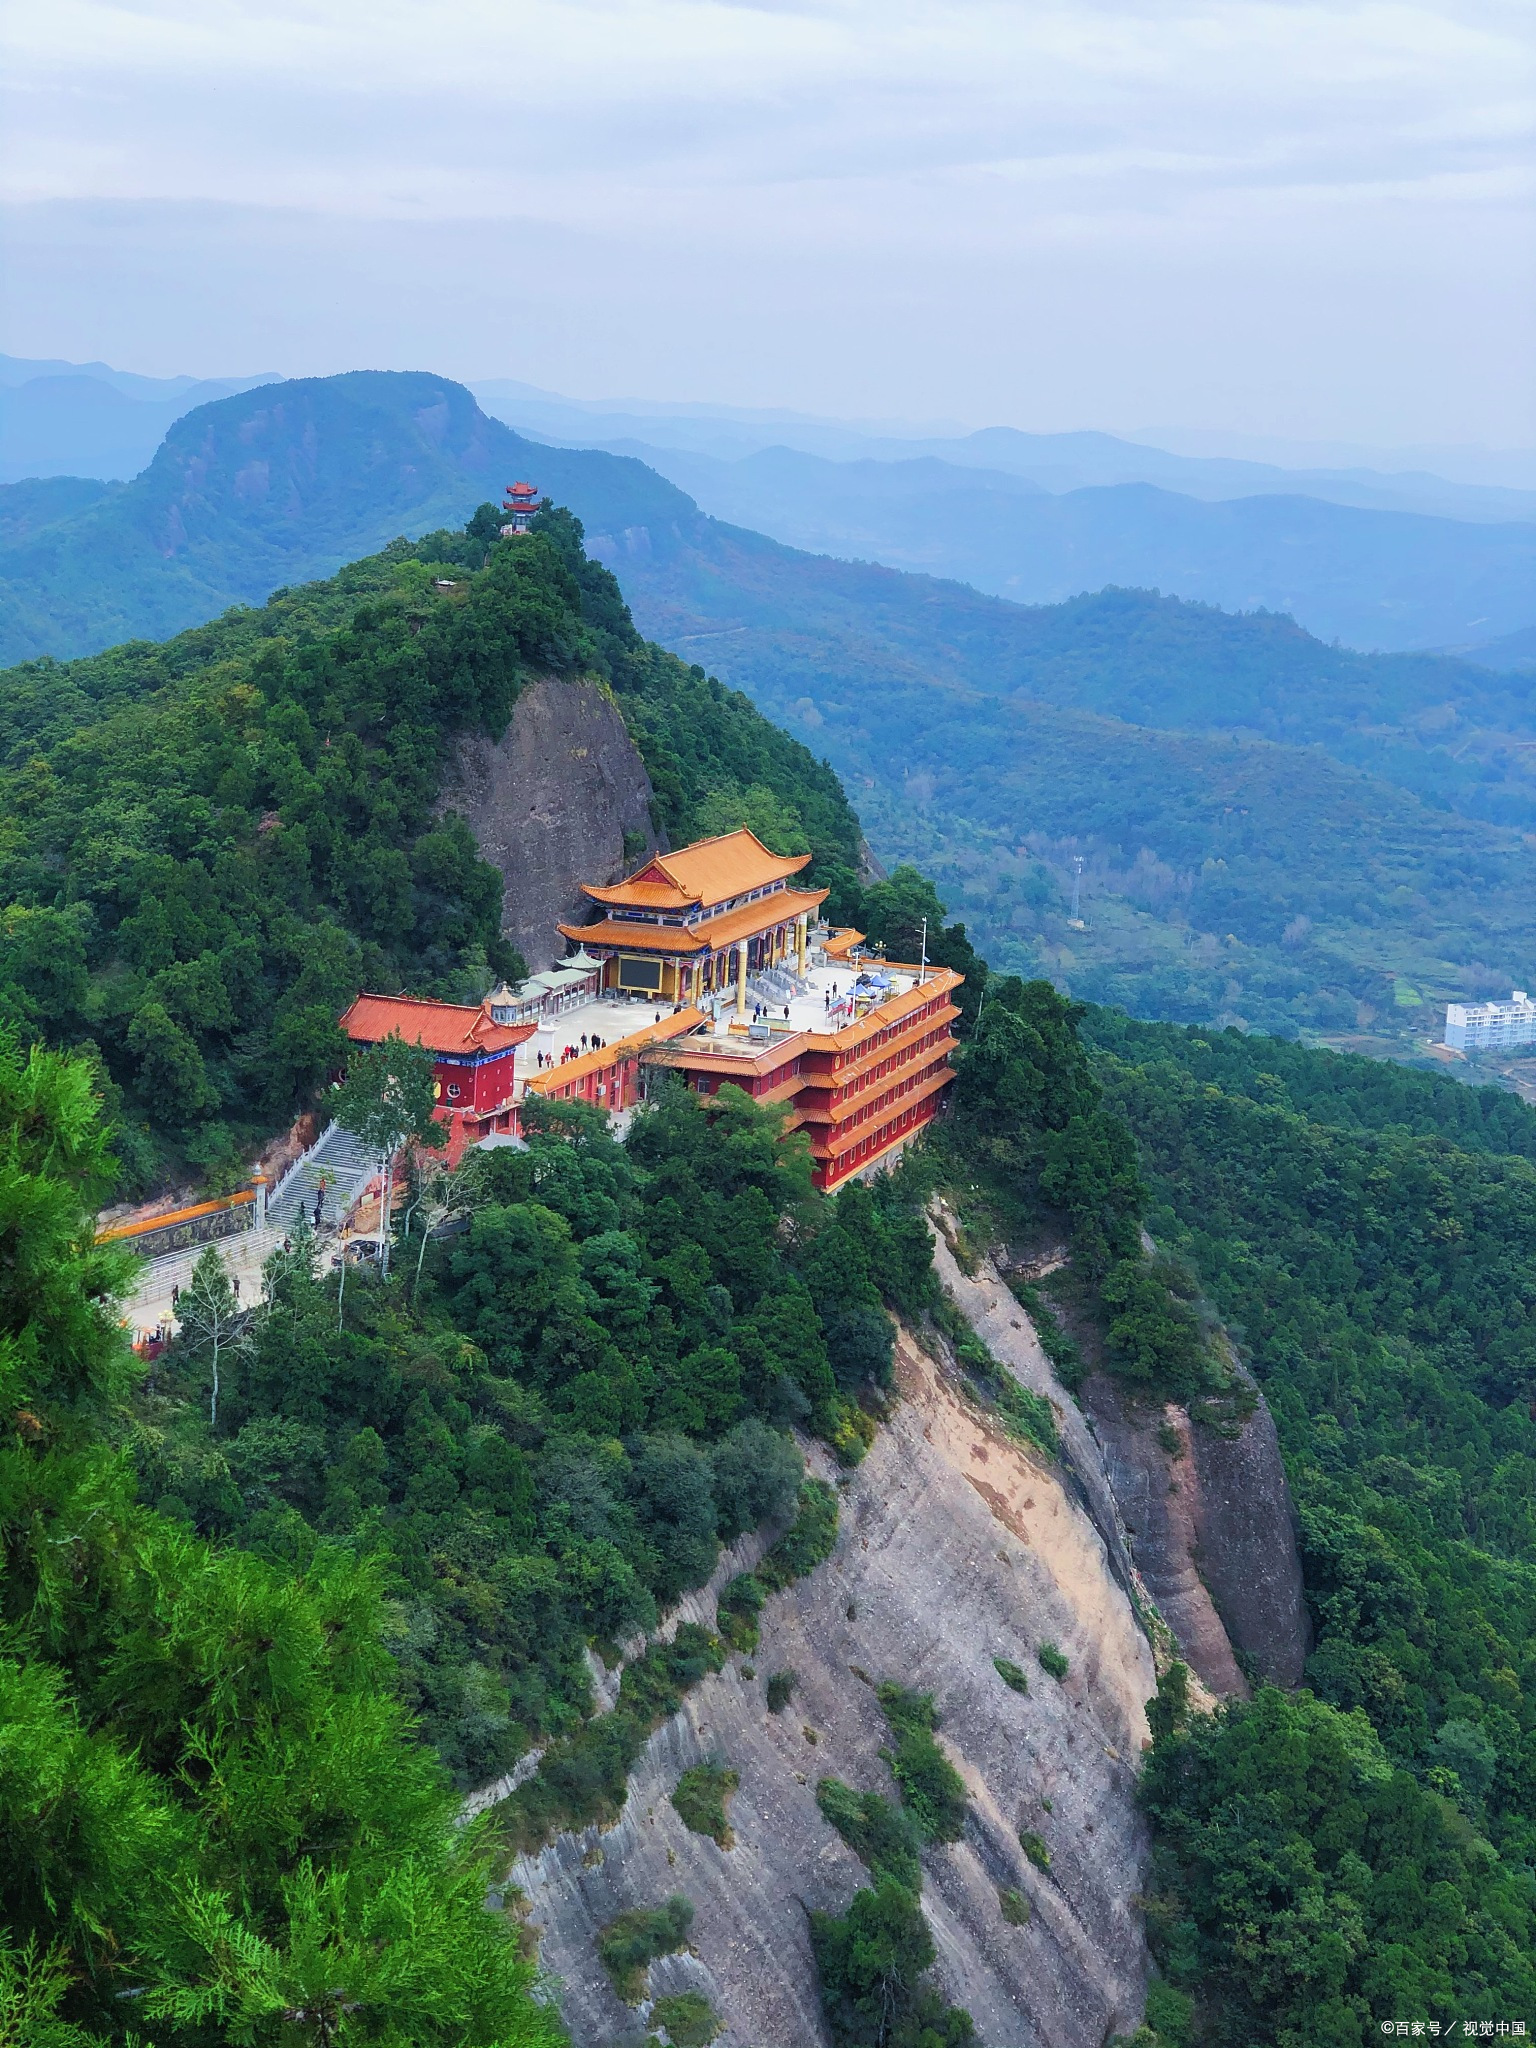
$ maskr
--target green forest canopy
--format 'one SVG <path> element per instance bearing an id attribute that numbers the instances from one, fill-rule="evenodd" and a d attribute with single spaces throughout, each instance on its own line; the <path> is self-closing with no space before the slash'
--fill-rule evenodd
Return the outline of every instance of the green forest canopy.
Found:
<path id="1" fill-rule="evenodd" d="M 484 1832 L 459 1828 L 456 1797 L 393 1687 L 381 1566 L 357 1546 L 318 1539 L 299 1563 L 208 1540 L 136 1499 L 138 1474 L 120 1425 L 139 1376 L 109 1298 L 128 1276 L 124 1261 L 93 1246 L 91 1210 L 110 1171 L 87 1065 L 49 1053 L 0 1049 L 0 1213 L 8 1253 L 0 1283 L 0 1378 L 6 1424 L 0 1460 L 0 1536 L 6 1556 L 0 1626 L 0 1835 L 0 2035 L 44 2048 L 138 2041 L 159 2048 L 371 2042 L 397 2048 L 551 2048 L 564 2037 L 554 2012 L 532 1999 L 533 1970 L 507 1920 L 484 1910 L 491 1866 Z"/>
<path id="2" fill-rule="evenodd" d="M 381 2042 L 397 2048 L 512 2048 L 559 2037 L 508 1919 L 483 1910 L 496 1869 L 484 1830 L 456 1828 L 454 1791 L 507 1770 L 532 1742 L 579 1732 L 594 1707 L 585 1646 L 626 1638 L 711 1574 L 722 1542 L 793 1509 L 804 1466 L 786 1425 L 816 1428 L 857 1459 L 868 1434 L 840 1426 L 860 1392 L 890 1377 L 889 1301 L 916 1313 L 932 1284 L 926 1230 L 895 1189 L 817 1195 L 804 1148 L 736 1090 L 708 1102 L 675 1087 L 644 1108 L 621 1147 L 598 1112 L 562 1104 L 535 1124 L 527 1150 L 481 1155 L 477 1184 L 460 1187 L 464 1230 L 435 1246 L 422 1274 L 321 1279 L 307 1233 L 269 1262 L 262 1298 L 224 1354 L 217 1417 L 207 1401 L 210 1357 L 190 1328 L 149 1376 L 128 1351 L 109 1296 L 128 1276 L 123 1258 L 92 1247 L 90 1208 L 111 1170 L 84 1060 L 0 1048 L 0 1222 L 12 1251 L 0 1289 L 6 1424 L 0 1502 L 6 1562 L 0 1668 L 10 1734 L 0 1758 L 0 1827 L 13 1850 L 0 1877 L 0 2033 L 64 2048 L 137 2036 L 155 2048 Z M 836 1525 L 835 1497 L 824 1486 L 774 1552 L 783 1583 L 827 1554 Z M 589 1771 L 624 1712 L 594 1721 Z M 640 1676 L 669 1712 L 671 1668 Z M 698 1629 L 704 1654 L 680 1682 L 719 1665 L 719 1649 Z"/>
<path id="3" fill-rule="evenodd" d="M 1159 1241 L 1187 1257 L 1252 1364 L 1274 1414 L 1300 1521 L 1305 1592 L 1317 1639 L 1300 1695 L 1268 1693 L 1211 1721 L 1167 1711 L 1145 1789 L 1160 1845 L 1149 1927 L 1165 1970 L 1203 2003 L 1199 2039 L 1229 2047 L 1369 2041 L 1386 2018 L 1536 2019 L 1536 1112 L 1507 1095 L 1259 1038 L 1140 1024 L 1101 1010 L 1085 1018 L 1106 1103 L 1135 1133 L 1150 1195 L 1145 1214 Z"/>
<path id="4" fill-rule="evenodd" d="M 627 590 L 647 628 L 685 651 L 697 645 L 769 714 L 825 752 L 858 796 L 866 830 L 883 857 L 913 860 L 932 876 L 997 968 L 1052 974 L 1080 996 L 1180 1022 L 1236 1019 L 1261 1031 L 1349 1033 L 1364 1005 L 1373 1029 L 1400 1040 L 1423 1034 L 1433 1002 L 1526 985 L 1533 855 L 1521 836 L 1536 817 L 1528 738 L 1534 723 L 1527 684 L 1436 655 L 1365 655 L 1323 645 L 1283 616 L 1231 614 L 1146 591 L 1106 590 L 1052 606 L 1016 607 L 952 583 L 787 551 L 757 536 L 717 527 L 622 567 Z M 1085 932 L 1067 927 L 1073 855 L 1087 859 Z"/>

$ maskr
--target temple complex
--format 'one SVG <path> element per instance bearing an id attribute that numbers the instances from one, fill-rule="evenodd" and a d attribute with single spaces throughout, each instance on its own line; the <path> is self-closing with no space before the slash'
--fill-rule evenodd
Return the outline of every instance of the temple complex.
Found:
<path id="1" fill-rule="evenodd" d="M 563 963 L 513 989 L 498 986 L 478 1008 L 362 995 L 341 1022 L 355 1042 L 372 1043 L 394 1031 L 434 1050 L 441 1115 L 454 1127 L 454 1145 L 518 1131 L 518 1105 L 527 1099 L 581 1100 L 620 1116 L 636 1106 L 659 1075 L 672 1072 L 705 1096 L 728 1084 L 785 1111 L 785 1129 L 805 1132 L 817 1185 L 830 1189 L 896 1155 L 938 1111 L 951 1080 L 958 973 L 926 963 L 889 963 L 856 932 L 812 924 L 827 892 L 793 886 L 810 856 L 776 856 L 745 829 L 652 858 L 615 886 L 585 885 L 598 915 L 589 924 L 558 927 L 576 949 Z"/>

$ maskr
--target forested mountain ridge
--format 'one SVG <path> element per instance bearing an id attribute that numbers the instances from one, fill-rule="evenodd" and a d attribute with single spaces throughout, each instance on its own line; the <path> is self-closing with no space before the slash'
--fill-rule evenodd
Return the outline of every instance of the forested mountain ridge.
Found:
<path id="1" fill-rule="evenodd" d="M 859 863 L 859 826 L 833 774 L 741 699 L 638 637 L 611 576 L 584 556 L 576 523 L 552 511 L 518 548 L 501 546 L 490 507 L 468 531 L 439 532 L 157 646 L 140 641 L 67 666 L 42 661 L 8 673 L 0 713 L 0 778 L 9 822 L 0 845 L 0 997 L 13 1029 L 95 1049 L 121 1110 L 126 1187 L 146 1189 L 180 1160 L 216 1180 L 239 1173 L 242 1154 L 297 1108 L 341 1052 L 335 1017 L 362 985 L 470 999 L 518 964 L 500 939 L 502 886 L 461 819 L 436 815 L 444 765 L 457 733 L 500 734 L 529 676 L 596 675 L 612 689 L 650 772 L 660 830 L 685 838 L 704 799 L 746 801 L 759 828 L 814 851 L 822 880 L 846 894 Z"/>
<path id="2" fill-rule="evenodd" d="M 1000 962 L 1154 1014 L 1342 1034 L 1363 1027 L 1396 1050 L 1421 1037 L 1437 999 L 1502 993 L 1530 979 L 1524 948 L 1524 832 L 1536 823 L 1529 679 L 1432 656 L 1364 656 L 1322 645 L 1282 616 L 1228 614 L 1148 592 L 1108 590 L 1050 607 L 1024 608 L 955 584 L 792 550 L 704 517 L 688 497 L 633 459 L 527 443 L 479 412 L 463 388 L 428 376 L 364 373 L 252 391 L 188 415 L 149 471 L 130 486 L 23 485 L 0 491 L 0 517 L 11 520 L 18 603 L 53 609 L 69 634 L 111 638 L 112 621 L 180 622 L 279 580 L 316 574 L 460 494 L 458 513 L 521 474 L 575 509 L 648 634 L 739 687 L 852 781 L 883 859 L 920 858 Z M 1081 932 L 1067 928 L 1073 857 L 1083 855 L 1088 916 Z"/>
<path id="3" fill-rule="evenodd" d="M 322 577 L 406 532 L 420 534 L 461 521 L 544 454 L 481 412 L 462 385 L 423 373 L 354 372 L 333 378 L 294 380 L 199 406 L 174 423 L 148 467 L 129 484 L 97 487 L 94 503 L 70 504 L 89 488 L 74 478 L 0 486 L 0 522 L 23 527 L 0 552 L 0 660 L 86 654 L 131 637 L 160 638 L 203 621 L 233 604 L 260 604 L 279 585 Z M 609 456 L 547 453 L 539 479 L 561 502 L 574 503 L 567 479 L 584 480 L 583 499 L 607 521 L 622 525 L 638 516 L 696 516 L 692 503 L 638 464 Z"/>
<path id="4" fill-rule="evenodd" d="M 206 606 L 263 600 L 276 580 L 309 581 L 395 536 L 464 518 L 482 497 L 499 494 L 515 467 L 582 518 L 596 553 L 620 569 L 637 602 L 676 636 L 688 629 L 799 628 L 835 644 L 856 633 L 876 660 L 915 659 L 935 677 L 1156 724 L 1240 726 L 1301 743 L 1410 722 L 1452 700 L 1484 725 L 1511 724 L 1530 696 L 1521 684 L 1438 656 L 1365 656 L 1327 647 L 1283 617 L 1237 616 L 1143 592 L 1108 592 L 1057 606 L 1018 606 L 957 585 L 802 553 L 705 517 L 689 497 L 635 459 L 531 443 L 480 412 L 462 385 L 423 374 L 361 372 L 266 387 L 198 408 L 177 424 L 148 469 L 128 487 L 101 487 L 84 525 L 65 514 L 91 487 L 74 478 L 0 488 L 0 520 L 23 528 L 29 551 L 0 560 L 0 581 L 14 572 L 48 608 L 47 638 L 15 651 L 76 655 L 118 632 L 147 634 L 152 618 L 189 595 L 154 596 L 167 578 L 192 578 Z M 89 573 L 116 591 L 122 615 L 71 624 L 68 604 Z"/>
<path id="5" fill-rule="evenodd" d="M 204 1162 L 314 1097 L 343 1000 L 364 972 L 486 985 L 501 886 L 461 829 L 430 816 L 440 754 L 456 730 L 499 727 L 529 674 L 599 676 L 647 752 L 662 826 L 685 837 L 702 805 L 744 807 L 769 834 L 812 851 L 830 886 L 857 891 L 858 825 L 834 776 L 742 700 L 638 638 L 609 574 L 586 559 L 570 515 L 545 511 L 535 534 L 504 544 L 491 506 L 474 522 L 178 640 L 15 677 L 7 772 L 28 784 L 11 812 L 6 994 L 15 1035 L 75 1040 L 116 1003 L 106 1054 L 0 1053 L 0 1204 L 12 1218 L 1 1532 L 8 1556 L 0 1685 L 11 1705 L 0 1827 L 15 1850 L 1 1879 L 0 2029 L 59 2048 L 112 2043 L 518 2048 L 561 2038 L 510 1916 L 485 1913 L 494 1838 L 456 1826 L 452 1795 L 553 1744 L 551 1769 L 528 1789 L 543 1827 L 618 1808 L 639 1747 L 727 1649 L 697 1625 L 629 1659 L 617 1711 L 595 1719 L 590 1643 L 613 1647 L 710 1576 L 723 1541 L 778 1524 L 763 1583 L 784 1586 L 825 1558 L 838 1524 L 832 1489 L 808 1485 L 787 1425 L 800 1422 L 856 1461 L 876 1426 L 856 1397 L 889 1377 L 892 1332 L 882 1305 L 927 1287 L 928 1239 L 914 1216 L 815 1196 L 806 1154 L 749 1102 L 668 1095 L 619 1146 L 596 1111 L 529 1112 L 527 1149 L 476 1156 L 445 1202 L 469 1228 L 383 1285 L 323 1273 L 306 1229 L 268 1263 L 259 1303 L 238 1304 L 212 1250 L 180 1307 L 178 1343 L 146 1382 L 113 1305 L 128 1266 L 92 1248 L 91 1205 L 122 1181 L 90 1095 L 104 1081 L 131 1164 L 153 1173 L 170 1150 Z M 911 1996 L 932 2014 L 916 1900 L 903 1895 Z"/>
<path id="6" fill-rule="evenodd" d="M 1394 2020 L 1485 2003 L 1490 2019 L 1536 2019 L 1536 1370 L 1533 1329 L 1536 1114 L 1506 1097 L 1258 1038 L 1140 1025 L 1103 1011 L 1086 1020 L 1108 1101 L 1135 1132 L 1152 1196 L 1147 1218 L 1160 1243 L 1190 1260 L 1250 1359 L 1275 1416 L 1298 1509 L 1307 1596 L 1318 1638 L 1305 1681 L 1338 1714 L 1273 1696 L 1220 1732 L 1167 1709 L 1144 1791 L 1158 1839 L 1149 1922 L 1161 1961 L 1215 2006 L 1201 2041 L 1356 2041 Z M 1481 1837 L 1498 1849 L 1478 1876 Z M 1308 1918 L 1317 1934 L 1291 1945 Z"/>

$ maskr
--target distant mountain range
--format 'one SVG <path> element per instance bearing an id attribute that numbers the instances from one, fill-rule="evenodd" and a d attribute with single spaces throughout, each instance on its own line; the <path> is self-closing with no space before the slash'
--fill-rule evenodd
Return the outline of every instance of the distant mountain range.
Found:
<path id="1" fill-rule="evenodd" d="M 963 434 L 940 428 L 896 431 L 781 413 L 707 407 L 623 407 L 572 401 L 510 380 L 490 380 L 471 387 L 486 410 L 527 434 L 572 445 L 609 447 L 624 441 L 732 462 L 768 451 L 792 450 L 838 462 L 903 463 L 920 459 L 1021 477 L 1052 493 L 1141 482 L 1212 502 L 1258 495 L 1303 495 L 1338 504 L 1489 522 L 1536 519 L 1536 488 L 1453 480 L 1421 468 L 1329 467 L 1178 453 L 1144 442 L 1095 431 L 1032 433 L 1000 426 Z M 1536 457 L 1528 467 L 1536 479 Z"/>
<path id="2" fill-rule="evenodd" d="M 1108 585 L 1158 589 L 1235 610 L 1286 612 L 1319 636 L 1362 648 L 1397 650 L 1480 644 L 1526 627 L 1536 616 L 1536 522 L 1484 523 L 1357 507 L 1294 494 L 1203 500 L 1138 481 L 1053 492 L 1019 474 L 959 466 L 932 458 L 839 462 L 779 447 L 730 461 L 630 442 L 614 442 L 614 452 L 633 454 L 688 492 L 706 512 L 800 548 L 949 577 L 1024 604 L 1049 604 Z"/>
<path id="3" fill-rule="evenodd" d="M 0 356 L 0 482 L 68 476 L 121 480 L 133 477 L 149 463 L 171 424 L 197 405 L 277 380 L 273 374 L 241 379 L 148 378 L 114 370 L 102 363 L 79 365 L 53 360 L 31 360 Z"/>
<path id="4" fill-rule="evenodd" d="M 1410 1030 L 1425 997 L 1493 990 L 1536 969 L 1528 910 L 1536 869 L 1521 834 L 1536 832 L 1536 679 L 1429 654 L 1366 655 L 1327 645 L 1278 615 L 1238 615 L 1146 591 L 1112 589 L 1029 608 L 958 583 L 803 551 L 707 516 L 687 493 L 633 457 L 532 443 L 486 415 L 463 386 L 426 374 L 356 373 L 262 387 L 200 407 L 175 424 L 149 468 L 127 485 L 59 478 L 0 486 L 0 629 L 7 657 L 82 652 L 131 636 L 154 637 L 338 567 L 402 534 L 454 523 L 519 477 L 578 512 L 594 552 L 615 569 L 641 629 L 747 693 L 844 773 L 882 859 L 921 856 L 999 963 L 1039 972 L 1150 1014 L 1344 1032 L 1360 1018 Z M 1087 865 L 1087 930 L 1067 930 L 1064 894 L 1074 854 Z"/>
<path id="5" fill-rule="evenodd" d="M 1028 434 L 1000 427 L 961 436 L 936 427 L 928 438 L 777 413 L 753 414 L 706 407 L 603 409 L 503 381 L 479 387 L 488 410 L 519 431 L 554 444 L 635 455 L 686 491 L 706 512 L 801 548 L 953 577 L 1021 603 L 1051 603 L 1108 585 L 1149 588 L 1235 610 L 1284 611 L 1320 637 L 1374 650 L 1452 648 L 1513 669 L 1529 663 L 1520 635 L 1536 624 L 1536 492 L 1450 482 L 1434 475 L 1353 468 L 1283 469 L 1273 464 L 1170 452 L 1100 433 Z M 139 378 L 104 367 L 0 358 L 0 479 L 132 478 L 149 464 L 167 427 L 204 401 L 273 381 L 262 377 L 215 384 Z"/>

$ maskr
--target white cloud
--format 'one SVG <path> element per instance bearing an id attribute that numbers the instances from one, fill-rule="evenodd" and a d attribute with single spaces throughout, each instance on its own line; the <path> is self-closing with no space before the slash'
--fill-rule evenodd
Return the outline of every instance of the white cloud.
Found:
<path id="1" fill-rule="evenodd" d="M 932 412 L 969 388 L 986 418 L 1011 392 L 977 316 L 1046 314 L 1073 336 L 1124 306 L 1123 333 L 1061 351 L 1044 405 L 1119 424 L 1243 386 L 1209 372 L 1217 346 L 1250 348 L 1247 402 L 1279 429 L 1361 433 L 1354 411 L 1383 353 L 1407 348 L 1419 414 L 1392 429 L 1421 437 L 1467 412 L 1466 379 L 1476 375 L 1484 414 L 1518 409 L 1529 333 L 1529 229 L 1523 224 L 1532 74 L 1529 12 L 1494 0 L 1007 0 L 849 0 L 750 6 L 717 0 L 466 0 L 450 9 L 394 0 L 200 0 L 152 5 L 56 0 L 48 8 L 10 8 L 0 33 L 7 99 L 0 191 L 21 206 L 66 204 L 81 223 L 128 202 L 146 219 L 209 206 L 264 264 L 276 220 L 308 217 L 317 241 L 385 247 L 389 223 L 420 236 L 534 248 L 522 287 L 544 322 L 587 251 L 656 307 L 713 323 L 710 397 L 851 407 L 867 385 Z M 351 328 L 319 279 L 280 322 L 304 360 L 319 362 Z M 600 389 L 636 388 L 634 323 L 617 300 L 583 354 Z M 1300 419 L 1279 337 L 1305 322 L 1335 328 L 1335 366 L 1320 361 L 1308 419 Z M 486 281 L 447 277 L 437 285 L 445 362 Z M 890 308 L 914 302 L 914 276 L 943 300 L 926 350 L 890 328 Z M 193 274 L 157 279 L 170 321 L 216 334 Z M 381 345 L 421 346 L 419 310 L 379 305 Z M 58 267 L 20 315 L 38 337 L 63 304 Z M 1457 337 L 1441 315 L 1448 296 L 1506 333 Z M 685 395 L 650 334 L 638 349 L 668 391 Z M 775 330 L 786 304 L 801 324 L 793 341 Z M 693 348 L 679 336 L 670 356 L 681 376 Z M 81 353 L 56 326 L 49 347 Z"/>

